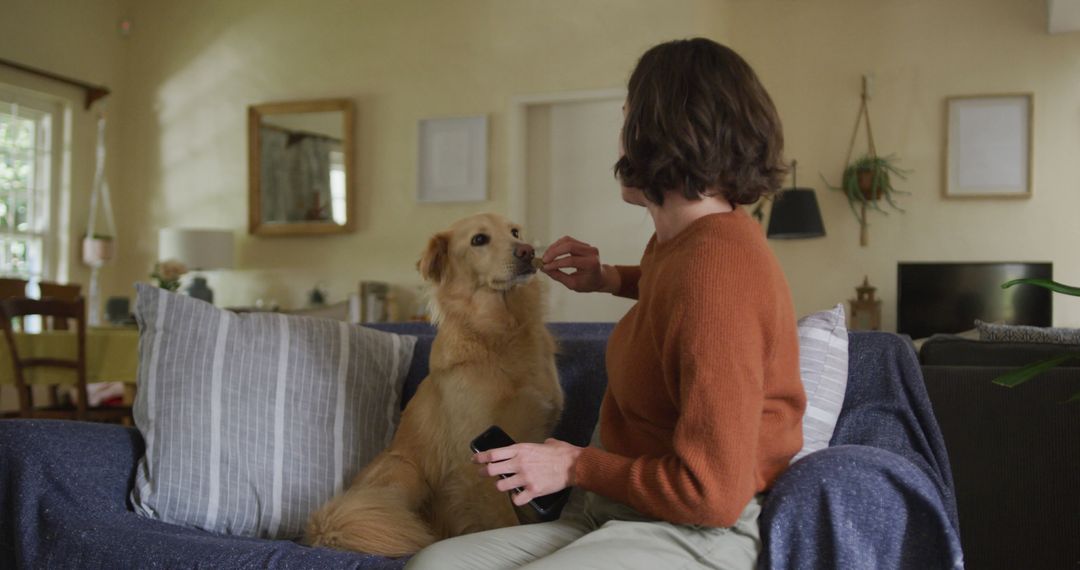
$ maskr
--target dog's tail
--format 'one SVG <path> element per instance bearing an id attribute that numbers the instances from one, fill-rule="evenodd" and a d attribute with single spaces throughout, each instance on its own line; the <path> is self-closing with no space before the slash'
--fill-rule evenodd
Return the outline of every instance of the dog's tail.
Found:
<path id="1" fill-rule="evenodd" d="M 421 507 L 430 497 L 430 486 L 417 466 L 397 456 L 384 453 L 377 457 L 346 492 L 332 499 L 310 517 L 303 542 L 313 546 L 321 546 L 394 557 L 412 554 L 434 542 L 437 538 L 431 528 L 418 513 Z"/>

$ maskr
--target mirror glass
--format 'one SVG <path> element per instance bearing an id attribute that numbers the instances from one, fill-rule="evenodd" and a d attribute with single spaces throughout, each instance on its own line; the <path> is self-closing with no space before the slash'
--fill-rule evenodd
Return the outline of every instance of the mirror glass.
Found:
<path id="1" fill-rule="evenodd" d="M 338 233 L 350 231 L 352 227 L 351 205 L 352 105 L 347 99 L 264 104 L 249 108 L 249 176 L 251 180 L 249 223 L 251 233 L 264 235 Z"/>

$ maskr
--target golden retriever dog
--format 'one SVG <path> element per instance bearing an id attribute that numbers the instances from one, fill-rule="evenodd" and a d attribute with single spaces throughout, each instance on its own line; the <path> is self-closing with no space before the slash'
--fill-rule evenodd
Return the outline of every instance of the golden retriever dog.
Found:
<path id="1" fill-rule="evenodd" d="M 470 441 L 494 423 L 519 442 L 542 442 L 551 432 L 561 412 L 563 397 L 554 362 L 555 344 L 543 321 L 542 285 L 535 275 L 533 248 L 521 240 L 521 227 L 496 214 L 478 214 L 461 220 L 431 238 L 417 266 L 421 274 L 432 285 L 431 308 L 437 331 L 430 355 L 430 372 L 404 410 L 392 444 L 359 473 L 347 490 L 313 513 L 306 528 L 306 543 L 387 556 L 412 554 L 439 539 L 518 524 L 515 508 L 505 493 L 497 491 L 492 479 L 480 476 L 476 465 L 471 463 Z"/>

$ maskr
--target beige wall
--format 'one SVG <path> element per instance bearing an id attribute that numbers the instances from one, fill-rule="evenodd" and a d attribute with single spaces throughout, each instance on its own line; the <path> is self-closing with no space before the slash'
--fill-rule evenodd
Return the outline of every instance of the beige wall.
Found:
<path id="1" fill-rule="evenodd" d="M 210 275 L 219 305 L 248 304 L 260 298 L 298 307 L 316 281 L 325 282 L 333 300 L 343 298 L 363 278 L 413 285 L 421 283 L 413 267 L 427 236 L 460 216 L 478 211 L 506 209 L 506 113 L 513 96 L 542 92 L 620 87 L 643 49 L 665 38 L 723 34 L 727 2 L 683 0 L 669 2 L 485 0 L 445 2 L 417 0 L 324 1 L 309 3 L 286 1 L 137 2 L 132 5 L 135 30 L 129 43 L 131 94 L 123 132 L 124 198 L 117 212 L 139 241 L 126 243 L 123 268 L 108 285 L 112 292 L 128 292 L 132 281 L 144 278 L 155 257 L 157 229 L 165 225 L 232 228 L 238 233 L 237 269 Z M 357 102 L 357 229 L 355 234 L 337 237 L 257 238 L 246 235 L 245 107 L 263 101 L 349 96 Z M 420 117 L 490 114 L 490 202 L 465 205 L 418 205 L 415 200 L 416 127 Z"/>
<path id="2" fill-rule="evenodd" d="M 1067 170 L 1080 153 L 1080 34 L 1047 35 L 1044 3 L 1027 0 L 812 0 L 683 0 L 675 2 L 478 0 L 468 1 L 247 1 L 37 2 L 17 0 L 0 23 L 0 54 L 114 87 L 111 153 L 122 247 L 120 264 L 106 269 L 106 293 L 131 294 L 131 282 L 144 279 L 155 257 L 158 227 L 169 225 L 233 228 L 238 240 L 237 269 L 210 275 L 221 305 L 247 304 L 260 297 L 298 306 L 315 281 L 325 281 L 333 299 L 342 298 L 361 278 L 418 284 L 413 265 L 427 233 L 468 212 L 507 209 L 507 111 L 513 98 L 525 94 L 620 87 L 641 50 L 663 39 L 703 34 L 729 43 L 750 60 L 775 98 L 786 127 L 789 156 L 800 160 L 801 184 L 817 187 L 829 236 L 820 240 L 772 243 L 789 275 L 799 312 L 808 312 L 850 297 L 865 273 L 881 289 L 887 328 L 894 326 L 895 267 L 898 260 L 1053 260 L 1060 280 L 1080 282 L 1075 212 L 1080 210 L 1080 181 Z M 357 102 L 358 232 L 347 237 L 253 238 L 245 234 L 246 205 L 245 106 L 262 101 L 349 96 Z M 947 201 L 940 199 L 945 97 L 949 95 L 1031 90 L 1035 95 L 1035 198 L 1019 201 Z M 475 205 L 427 206 L 415 204 L 416 121 L 422 117 L 490 113 L 491 201 Z M 859 76 L 874 73 L 873 121 L 879 150 L 896 153 L 913 173 L 902 188 L 913 192 L 901 201 L 908 213 L 871 218 L 870 247 L 857 246 L 858 229 L 841 195 L 826 191 L 818 174 L 837 180 L 858 104 Z M 1058 297 L 1056 323 L 1080 325 L 1080 303 Z M 114 34 L 117 19 L 130 14 L 135 30 L 127 41 Z M 77 186 L 88 189 L 92 160 L 75 163 Z M 76 144 L 92 144 L 92 132 Z"/>
<path id="3" fill-rule="evenodd" d="M 0 12 L 0 58 L 109 87 L 114 93 L 108 99 L 110 120 L 116 121 L 122 114 L 125 53 L 123 41 L 117 33 L 117 26 L 124 13 L 126 3 L 119 0 L 44 2 L 36 0 L 6 0 Z M 91 111 L 84 110 L 82 90 L 0 66 L 0 82 L 33 91 L 66 106 L 70 120 L 70 174 L 62 191 L 67 193 L 69 224 L 58 231 L 56 247 L 67 251 L 53 253 L 67 260 L 67 267 L 59 268 L 59 275 L 66 273 L 68 282 L 82 283 L 85 291 L 89 283 L 89 271 L 81 262 L 81 238 L 86 228 L 86 219 L 95 166 L 96 117 L 101 108 L 100 103 Z M 0 391 L 0 410 L 17 409 L 17 398 L 12 386 L 1 386 Z M 117 156 L 117 128 L 109 132 L 107 147 L 113 158 Z M 108 170 L 110 182 L 116 181 L 115 162 Z M 102 269 L 102 279 L 108 279 L 113 267 Z"/>
<path id="4" fill-rule="evenodd" d="M 89 283 L 89 269 L 81 263 L 81 238 L 87 227 L 87 216 L 95 166 L 96 120 L 98 113 L 107 108 L 110 122 L 107 145 L 111 161 L 107 168 L 108 178 L 116 193 L 119 146 L 118 126 L 124 110 L 125 42 L 117 32 L 119 22 L 126 12 L 125 0 L 67 1 L 7 0 L 4 4 L 0 21 L 0 58 L 111 88 L 112 95 L 89 111 L 84 109 L 81 89 L 0 66 L 0 82 L 43 94 L 70 107 L 71 122 L 70 157 L 70 178 L 64 190 L 70 193 L 70 223 L 59 231 L 59 245 L 66 250 L 67 267 L 59 269 L 61 276 L 66 272 L 69 281 L 82 284 L 85 290 Z M 115 268 L 107 267 L 102 270 L 102 281 L 110 279 Z"/>
<path id="5" fill-rule="evenodd" d="M 1080 180 L 1073 169 L 1080 152 L 1080 34 L 1047 35 L 1045 3 L 1028 0 L 875 0 L 816 0 L 812 2 L 757 0 L 732 3 L 732 43 L 756 68 L 778 106 L 785 128 L 788 156 L 799 160 L 799 184 L 817 188 L 828 235 L 825 239 L 771 242 L 789 277 L 799 313 L 806 313 L 851 298 L 866 274 L 884 300 L 884 328 L 895 328 L 896 261 L 950 261 L 1053 260 L 1057 279 L 1080 284 Z M 1034 92 L 1035 104 L 1034 137 L 1034 197 L 1028 200 L 942 200 L 941 195 L 946 95 Z M 858 247 L 858 226 L 841 194 L 826 190 L 819 173 L 835 184 L 840 177 L 859 102 L 860 75 L 871 72 L 875 79 L 871 109 L 875 139 L 880 153 L 896 153 L 913 173 L 899 188 L 913 193 L 900 199 L 906 214 L 871 215 L 870 247 Z M 1080 326 L 1080 299 L 1055 296 L 1055 324 Z"/>

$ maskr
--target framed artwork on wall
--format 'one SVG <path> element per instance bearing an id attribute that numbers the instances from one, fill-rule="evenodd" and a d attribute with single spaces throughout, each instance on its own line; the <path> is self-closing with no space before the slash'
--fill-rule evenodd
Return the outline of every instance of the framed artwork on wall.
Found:
<path id="1" fill-rule="evenodd" d="M 1033 95 L 1029 93 L 947 97 L 947 108 L 944 198 L 1029 198 L 1032 194 L 1033 147 L 1032 143 Z"/>
<path id="2" fill-rule="evenodd" d="M 424 203 L 475 202 L 487 200 L 487 116 L 424 119 L 419 122 L 419 140 L 417 200 Z"/>

